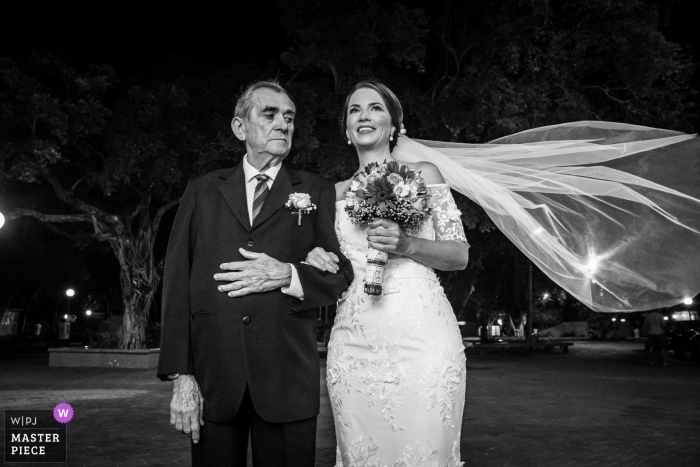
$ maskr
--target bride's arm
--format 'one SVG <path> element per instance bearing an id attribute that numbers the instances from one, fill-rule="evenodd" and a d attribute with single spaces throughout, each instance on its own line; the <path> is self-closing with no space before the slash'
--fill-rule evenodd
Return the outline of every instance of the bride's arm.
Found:
<path id="1" fill-rule="evenodd" d="M 430 201 L 434 204 L 433 221 L 435 223 L 436 241 L 407 236 L 402 229 L 394 222 L 384 219 L 376 220 L 368 232 L 369 245 L 381 251 L 409 257 L 417 261 L 433 268 L 446 271 L 464 269 L 468 261 L 468 252 L 469 246 L 465 238 L 459 214 L 448 187 L 444 186 L 433 187 L 433 195 Z M 427 185 L 445 184 L 444 180 L 438 169 L 432 164 L 423 162 L 413 167 L 420 172 Z"/>
<path id="2" fill-rule="evenodd" d="M 305 262 L 315 267 L 320 270 L 329 272 L 335 274 L 338 270 L 339 257 L 331 252 L 326 252 L 322 247 L 317 247 L 308 253 Z M 351 180 L 345 180 L 335 184 L 336 194 L 336 202 L 340 201 L 345 199 L 345 193 L 349 188 L 351 184 Z"/>

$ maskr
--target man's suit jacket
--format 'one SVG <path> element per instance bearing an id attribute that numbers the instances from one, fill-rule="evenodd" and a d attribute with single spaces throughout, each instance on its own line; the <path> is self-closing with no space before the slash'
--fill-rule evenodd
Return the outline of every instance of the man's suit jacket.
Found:
<path id="1" fill-rule="evenodd" d="M 320 386 L 318 354 L 315 334 L 318 307 L 335 303 L 353 278 L 351 264 L 341 253 L 334 229 L 335 209 L 335 187 L 316 175 L 283 166 L 276 178 L 260 212 L 251 228 L 248 214 L 243 168 L 240 164 L 235 168 L 212 172 L 189 183 L 178 210 L 169 243 L 164 274 L 162 336 L 158 374 L 161 379 L 172 373 L 193 374 L 203 393 L 205 418 L 219 423 L 235 418 L 247 384 L 256 412 L 268 422 L 279 423 L 314 417 L 319 413 Z M 219 283 L 213 279 L 223 262 L 246 260 L 239 254 L 239 248 L 266 254 L 280 261 L 295 264 L 304 294 L 303 301 L 282 293 L 280 289 L 233 298 L 217 290 Z M 341 259 L 339 273 L 330 274 L 300 263 L 316 245 L 335 253 Z M 308 193 L 317 209 L 303 216 L 298 226 L 298 216 L 284 206 L 292 192 Z"/>

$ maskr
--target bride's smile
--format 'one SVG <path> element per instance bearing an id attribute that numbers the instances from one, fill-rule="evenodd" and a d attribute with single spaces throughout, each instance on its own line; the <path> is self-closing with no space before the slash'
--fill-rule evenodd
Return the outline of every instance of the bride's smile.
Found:
<path id="1" fill-rule="evenodd" d="M 367 150 L 388 149 L 388 142 L 393 130 L 391 116 L 381 96 L 373 89 L 364 88 L 356 91 L 350 98 L 346 117 L 347 121 L 347 137 L 359 150 Z"/>

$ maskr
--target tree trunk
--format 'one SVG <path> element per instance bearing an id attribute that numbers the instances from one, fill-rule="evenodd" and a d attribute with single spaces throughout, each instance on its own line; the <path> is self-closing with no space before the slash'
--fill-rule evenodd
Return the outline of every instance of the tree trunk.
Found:
<path id="1" fill-rule="evenodd" d="M 137 239 L 120 238 L 109 241 L 119 261 L 123 309 L 122 333 L 119 343 L 119 349 L 141 349 L 145 347 L 146 339 L 146 328 L 148 321 L 148 315 L 160 277 L 154 265 L 151 238 L 150 232 L 139 232 Z"/>

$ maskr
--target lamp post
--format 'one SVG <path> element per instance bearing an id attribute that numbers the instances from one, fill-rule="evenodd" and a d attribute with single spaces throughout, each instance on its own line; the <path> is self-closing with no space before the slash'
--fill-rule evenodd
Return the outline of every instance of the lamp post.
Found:
<path id="1" fill-rule="evenodd" d="M 83 342 L 87 350 L 89 343 L 90 340 L 89 335 L 89 321 L 92 314 L 92 310 L 88 309 L 86 310 L 85 311 L 85 317 L 83 327 Z"/>
<path id="2" fill-rule="evenodd" d="M 75 294 L 75 290 L 71 288 L 68 288 L 65 292 L 65 294 L 67 298 L 67 314 L 70 314 L 70 307 L 71 299 Z"/>
<path id="3" fill-rule="evenodd" d="M 69 287 L 65 292 L 67 299 L 67 308 L 65 318 L 67 320 L 69 319 L 70 313 L 71 298 L 75 295 L 75 290 Z M 68 328 L 64 332 L 67 339 L 70 340 L 70 322 L 66 321 L 67 322 L 63 324 Z"/>

